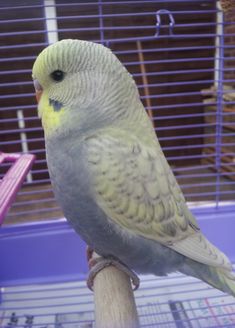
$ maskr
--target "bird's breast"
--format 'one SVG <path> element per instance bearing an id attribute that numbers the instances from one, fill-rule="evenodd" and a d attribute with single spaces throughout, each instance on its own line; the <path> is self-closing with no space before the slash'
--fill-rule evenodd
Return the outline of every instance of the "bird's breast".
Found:
<path id="1" fill-rule="evenodd" d="M 69 143 L 47 143 L 47 156 L 48 166 L 53 187 L 57 201 L 61 206 L 65 216 L 75 230 L 85 242 L 97 251 L 100 255 L 116 257 L 131 268 L 141 273 L 154 273 L 159 275 L 163 275 L 174 270 L 183 257 L 170 249 L 153 241 L 147 239 L 129 231 L 114 223 L 112 219 L 108 218 L 102 210 L 98 206 L 93 196 L 91 178 L 88 170 L 86 150 L 81 142 L 77 141 L 76 145 Z"/>

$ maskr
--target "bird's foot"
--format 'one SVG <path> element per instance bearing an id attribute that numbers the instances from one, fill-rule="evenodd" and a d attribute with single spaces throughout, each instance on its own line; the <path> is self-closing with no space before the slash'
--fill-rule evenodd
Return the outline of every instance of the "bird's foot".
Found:
<path id="1" fill-rule="evenodd" d="M 108 258 L 98 257 L 94 258 L 92 257 L 93 253 L 93 251 L 88 245 L 87 250 L 87 257 L 89 268 L 89 272 L 87 280 L 87 285 L 89 289 L 93 291 L 93 285 L 95 277 L 100 271 L 109 266 L 114 266 L 129 276 L 132 282 L 133 286 L 133 290 L 137 290 L 139 287 L 140 281 L 137 275 L 125 265 L 117 260 L 112 258 Z"/>

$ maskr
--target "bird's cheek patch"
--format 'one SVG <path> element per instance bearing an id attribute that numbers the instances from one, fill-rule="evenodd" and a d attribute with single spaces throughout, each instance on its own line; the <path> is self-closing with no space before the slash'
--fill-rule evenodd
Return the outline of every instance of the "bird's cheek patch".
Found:
<path id="1" fill-rule="evenodd" d="M 63 119 L 65 112 L 65 108 L 59 103 L 55 101 L 51 101 L 44 93 L 39 104 L 38 111 L 39 109 L 39 115 L 41 118 L 43 127 L 46 133 L 49 134 L 58 129 L 63 123 Z"/>

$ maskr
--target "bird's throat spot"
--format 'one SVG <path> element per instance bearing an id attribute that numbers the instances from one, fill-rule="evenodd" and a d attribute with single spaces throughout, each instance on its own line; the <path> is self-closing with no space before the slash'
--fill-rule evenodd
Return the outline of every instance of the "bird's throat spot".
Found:
<path id="1" fill-rule="evenodd" d="M 49 98 L 49 106 L 52 106 L 55 112 L 59 112 L 63 106 L 63 104 L 58 101 L 54 100 Z"/>

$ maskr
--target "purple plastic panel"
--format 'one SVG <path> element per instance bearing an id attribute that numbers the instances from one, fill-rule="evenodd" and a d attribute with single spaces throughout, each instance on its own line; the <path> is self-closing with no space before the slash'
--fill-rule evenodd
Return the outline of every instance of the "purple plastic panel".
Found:
<path id="1" fill-rule="evenodd" d="M 84 279 L 87 271 L 86 252 L 85 244 L 73 230 L 68 226 L 67 222 L 61 220 L 57 222 L 49 222 L 32 224 L 17 226 L 2 227 L 0 233 L 0 256 L 1 260 L 0 281 L 0 286 L 20 284 L 40 283 L 47 282 L 66 281 L 80 279 Z"/>
<path id="2" fill-rule="evenodd" d="M 85 278 L 87 273 L 86 249 L 84 243 L 68 224 L 65 220 L 60 220 L 56 222 L 50 222 L 30 224 L 18 226 L 1 227 L 0 236 L 0 256 L 1 260 L 0 281 L 1 286 L 24 284 L 39 283 L 76 280 Z M 228 206 L 222 209 L 212 211 L 208 208 L 195 208 L 193 211 L 198 219 L 199 224 L 204 234 L 217 246 L 228 255 L 231 261 L 235 262 L 235 240 L 234 236 L 235 226 L 235 206 Z"/>
<path id="3" fill-rule="evenodd" d="M 35 156 L 30 154 L 10 154 L 0 153 L 0 164 L 6 161 L 9 161 L 13 163 L 11 167 L 0 182 L 0 226 L 4 219 L 7 212 L 15 198 L 17 193 L 19 190 L 23 182 L 33 163 Z"/>

